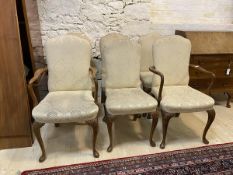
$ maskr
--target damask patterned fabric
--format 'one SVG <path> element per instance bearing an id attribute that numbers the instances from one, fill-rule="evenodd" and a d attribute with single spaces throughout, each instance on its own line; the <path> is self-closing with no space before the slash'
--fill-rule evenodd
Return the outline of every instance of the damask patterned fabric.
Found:
<path id="1" fill-rule="evenodd" d="M 108 113 L 112 115 L 116 115 L 133 114 L 145 113 L 152 112 L 156 111 L 157 103 L 157 101 L 151 96 L 147 94 L 140 88 L 125 88 L 121 89 L 106 89 L 106 97 L 107 95 L 106 102 L 106 108 Z"/>
<path id="2" fill-rule="evenodd" d="M 91 46 L 88 40 L 84 39 L 85 38 L 69 35 L 60 36 L 49 40 L 46 45 L 46 52 L 48 68 L 49 77 L 48 78 L 48 87 L 50 92 L 55 91 L 70 91 L 83 90 L 87 90 L 91 89 L 91 80 L 89 75 L 89 71 L 91 56 Z"/>
<path id="3" fill-rule="evenodd" d="M 215 104 L 214 99 L 207 95 L 194 89 L 189 86 L 164 86 L 162 96 L 161 104 L 160 104 L 162 109 L 167 112 L 174 113 L 178 113 L 195 112 L 208 110 L 213 108 L 214 102 Z M 152 89 L 152 93 L 154 94 L 156 98 L 158 97 L 159 87 L 153 87 Z"/>
<path id="4" fill-rule="evenodd" d="M 89 120 L 96 118 L 98 111 L 98 107 L 94 102 L 91 91 L 59 91 L 55 92 L 49 92 L 47 96 L 33 109 L 32 114 L 35 120 L 42 123 L 64 123 L 77 122 L 81 122 Z"/>
<path id="5" fill-rule="evenodd" d="M 140 80 L 140 65 L 141 53 L 140 46 L 138 43 L 128 40 L 124 39 L 120 39 L 118 40 L 114 40 L 114 42 L 110 43 L 109 44 L 104 46 L 101 51 L 101 54 L 103 58 L 103 64 L 105 72 L 105 76 L 103 78 L 105 82 L 105 87 L 108 88 L 114 89 L 119 88 L 128 88 L 139 87 L 141 83 Z"/>
<path id="6" fill-rule="evenodd" d="M 153 44 L 157 39 L 161 38 L 160 34 L 156 32 L 153 32 L 140 37 L 139 40 L 139 42 L 141 46 L 141 52 L 142 54 L 140 66 L 141 72 L 141 80 L 143 84 L 143 86 L 147 88 L 151 88 L 152 84 L 152 82 L 153 74 L 149 71 L 149 67 L 152 66 L 153 66 L 153 54 L 152 50 Z"/>
<path id="7" fill-rule="evenodd" d="M 105 51 L 106 48 L 113 43 L 118 40 L 129 40 L 128 36 L 118 33 L 111 33 L 105 36 L 100 39 L 100 51 L 102 62 L 101 61 L 102 65 L 101 67 L 102 79 L 102 86 L 105 87 L 105 83 L 106 73 L 105 66 L 106 68 L 105 62 L 104 60 L 106 56 Z"/>
<path id="8" fill-rule="evenodd" d="M 167 36 L 159 39 L 154 43 L 153 48 L 154 65 L 158 71 L 162 72 L 164 74 L 165 80 L 164 85 L 188 85 L 189 79 L 189 64 L 191 48 L 191 44 L 189 40 L 182 37 L 180 36 L 174 35 L 172 36 Z M 160 78 L 156 75 L 154 75 L 153 78 L 152 86 L 155 87 L 155 86 L 159 86 L 160 82 Z"/>
<path id="9" fill-rule="evenodd" d="M 140 37 L 139 40 L 139 42 L 141 46 L 142 57 L 141 60 L 141 72 L 149 72 L 149 67 L 152 66 L 153 66 L 153 53 L 152 51 L 153 43 L 160 38 L 161 38 L 160 34 L 156 32 L 153 32 Z"/>
<path id="10" fill-rule="evenodd" d="M 151 72 L 141 72 L 140 75 L 140 77 L 144 87 L 149 88 L 153 87 L 152 86 L 153 73 Z"/>

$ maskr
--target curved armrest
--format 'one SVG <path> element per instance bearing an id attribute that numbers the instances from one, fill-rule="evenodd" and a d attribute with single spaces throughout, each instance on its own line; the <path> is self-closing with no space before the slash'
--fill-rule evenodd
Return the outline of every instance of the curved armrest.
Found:
<path id="1" fill-rule="evenodd" d="M 36 96 L 34 91 L 33 86 L 37 85 L 38 84 L 34 84 L 40 79 L 41 79 L 42 75 L 43 77 L 45 73 L 47 73 L 48 70 L 46 66 L 45 68 L 41 68 L 35 71 L 34 75 L 30 80 L 27 86 L 28 87 L 28 91 L 31 98 L 33 102 L 33 107 L 34 107 L 38 104 L 38 100 Z"/>
<path id="2" fill-rule="evenodd" d="M 214 82 L 215 77 L 216 77 L 214 73 L 205 69 L 198 65 L 190 64 L 189 67 L 199 71 L 210 75 L 211 77 L 211 81 L 207 89 L 207 93 L 210 94 L 210 90 Z"/>
<path id="3" fill-rule="evenodd" d="M 161 81 L 160 84 L 158 97 L 157 101 L 158 99 L 158 106 L 160 106 L 160 103 L 162 99 L 162 93 L 164 82 L 164 75 L 160 72 L 156 70 L 154 66 L 151 66 L 149 69 L 150 71 L 159 76 L 160 76 Z"/>
<path id="4" fill-rule="evenodd" d="M 90 67 L 89 70 L 90 75 L 92 83 L 93 87 L 92 85 L 92 90 L 93 96 L 95 100 L 96 104 L 98 104 L 98 94 L 97 96 L 98 92 L 98 84 L 96 78 L 96 72 L 97 72 L 96 68 L 92 67 Z"/>

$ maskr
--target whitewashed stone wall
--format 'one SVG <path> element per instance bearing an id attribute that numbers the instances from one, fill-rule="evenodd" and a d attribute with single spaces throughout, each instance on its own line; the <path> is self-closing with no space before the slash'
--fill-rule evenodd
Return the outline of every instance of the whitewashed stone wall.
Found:
<path id="1" fill-rule="evenodd" d="M 49 37 L 50 38 L 69 32 L 73 32 L 78 31 L 86 33 L 92 41 L 93 49 L 95 56 L 99 54 L 99 38 L 110 32 L 120 32 L 127 35 L 136 40 L 139 36 L 149 32 L 156 31 L 163 35 L 174 34 L 175 29 L 192 30 L 233 30 L 233 0 L 37 0 L 40 19 L 43 45 Z"/>

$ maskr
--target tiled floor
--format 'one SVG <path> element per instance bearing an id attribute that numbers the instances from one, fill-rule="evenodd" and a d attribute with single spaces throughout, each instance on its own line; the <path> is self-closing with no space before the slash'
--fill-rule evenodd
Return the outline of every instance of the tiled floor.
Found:
<path id="1" fill-rule="evenodd" d="M 0 174 L 5 175 L 16 174 L 24 170 L 35 169 L 61 165 L 74 164 L 82 162 L 96 161 L 106 159 L 110 159 L 138 155 L 154 153 L 179 149 L 202 146 L 204 145 L 201 141 L 201 135 L 207 119 L 207 115 L 205 112 L 186 114 L 181 114 L 180 118 L 175 118 L 170 121 L 170 124 L 167 139 L 167 146 L 163 151 L 158 147 L 161 140 L 161 122 L 158 123 L 154 137 L 157 144 L 155 148 L 149 146 L 148 138 L 151 124 L 151 121 L 143 118 L 135 122 L 129 120 L 129 117 L 123 116 L 116 121 L 114 128 L 114 149 L 110 154 L 106 150 L 109 142 L 108 138 L 106 125 L 102 121 L 102 119 L 99 120 L 100 126 L 100 131 L 98 137 L 98 142 L 97 147 L 101 157 L 98 159 L 93 158 L 91 148 L 92 132 L 88 126 L 74 126 L 65 124 L 58 128 L 56 128 L 52 125 L 49 124 L 42 128 L 43 137 L 47 153 L 47 160 L 43 163 L 39 163 L 38 159 L 40 155 L 40 149 L 36 140 L 33 147 L 0 151 Z M 227 108 L 223 105 L 215 105 L 216 114 L 216 118 L 207 136 L 211 144 L 216 144 L 220 143 L 233 142 L 233 108 Z"/>

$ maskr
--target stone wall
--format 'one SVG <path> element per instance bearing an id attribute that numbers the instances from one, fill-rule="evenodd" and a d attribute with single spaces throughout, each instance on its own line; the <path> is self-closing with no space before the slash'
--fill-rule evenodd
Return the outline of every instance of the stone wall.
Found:
<path id="1" fill-rule="evenodd" d="M 92 41 L 94 56 L 99 55 L 99 38 L 110 32 L 120 32 L 127 35 L 135 39 L 139 36 L 152 31 L 157 31 L 163 35 L 174 34 L 175 29 L 194 30 L 233 30 L 233 0 L 152 0 L 37 0 L 39 14 L 41 26 L 41 31 L 43 44 L 50 38 L 63 34 L 76 31 L 86 33 Z"/>

